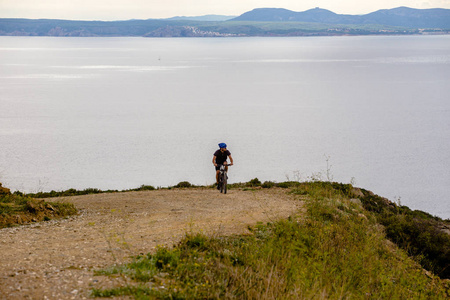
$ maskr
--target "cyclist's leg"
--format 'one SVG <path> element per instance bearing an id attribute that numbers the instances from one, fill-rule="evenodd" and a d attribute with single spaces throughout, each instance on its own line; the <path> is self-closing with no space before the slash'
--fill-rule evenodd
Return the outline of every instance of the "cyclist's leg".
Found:
<path id="1" fill-rule="evenodd" d="M 228 174 L 228 165 L 226 165 L 225 168 L 226 173 L 225 174 L 226 178 L 228 179 L 227 172 Z"/>

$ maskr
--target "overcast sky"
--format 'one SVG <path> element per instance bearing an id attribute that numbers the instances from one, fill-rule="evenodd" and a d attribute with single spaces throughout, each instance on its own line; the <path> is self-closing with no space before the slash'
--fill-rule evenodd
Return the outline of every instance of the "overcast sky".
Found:
<path id="1" fill-rule="evenodd" d="M 162 18 L 177 16 L 199 16 L 209 14 L 232 15 L 239 15 L 255 8 L 270 7 L 284 8 L 295 11 L 302 11 L 316 7 L 324 8 L 340 14 L 364 14 L 378 10 L 404 6 L 415 8 L 450 8 L 450 0 L 338 0 L 0 0 L 0 18 L 41 18 L 85 20 L 116 20 Z"/>

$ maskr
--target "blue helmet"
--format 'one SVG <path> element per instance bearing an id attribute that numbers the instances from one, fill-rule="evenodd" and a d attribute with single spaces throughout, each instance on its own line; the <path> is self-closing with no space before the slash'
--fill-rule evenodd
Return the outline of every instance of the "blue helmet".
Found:
<path id="1" fill-rule="evenodd" d="M 225 143 L 221 143 L 217 145 L 221 148 L 227 148 L 227 145 Z"/>

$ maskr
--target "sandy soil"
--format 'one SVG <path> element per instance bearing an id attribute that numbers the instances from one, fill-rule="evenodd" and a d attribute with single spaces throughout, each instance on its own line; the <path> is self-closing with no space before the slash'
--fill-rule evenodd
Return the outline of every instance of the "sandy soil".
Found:
<path id="1" fill-rule="evenodd" d="M 286 193 L 284 189 L 268 189 L 252 191 L 231 190 L 228 194 L 224 195 L 213 189 L 176 189 L 168 190 L 106 194 L 61 198 L 57 201 L 71 201 L 81 211 L 80 215 L 62 220 L 56 220 L 0 230 L 0 299 L 88 299 L 92 287 L 107 287 L 122 283 L 121 279 L 94 275 L 92 271 L 118 263 L 126 262 L 131 255 L 151 252 L 159 245 L 169 245 L 177 242 L 189 231 L 202 231 L 213 234 L 222 235 L 247 232 L 247 227 L 260 221 L 265 222 L 287 217 L 302 208 L 302 203 Z"/>

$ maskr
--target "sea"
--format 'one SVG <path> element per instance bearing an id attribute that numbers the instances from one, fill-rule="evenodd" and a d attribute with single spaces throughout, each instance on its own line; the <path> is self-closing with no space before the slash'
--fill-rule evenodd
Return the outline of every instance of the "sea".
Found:
<path id="1" fill-rule="evenodd" d="M 0 183 L 14 191 L 31 192 L 90 188 L 122 190 L 147 185 L 166 187 L 185 181 L 198 185 L 210 185 L 216 180 L 212 162 L 213 154 L 221 142 L 227 143 L 235 164 L 229 171 L 229 182 L 246 182 L 257 177 L 260 181 L 323 180 L 350 183 L 413 209 L 418 209 L 443 218 L 450 218 L 450 35 L 409 36 L 182 38 L 151 38 L 129 37 L 105 38 L 31 37 L 0 37 Z"/>

